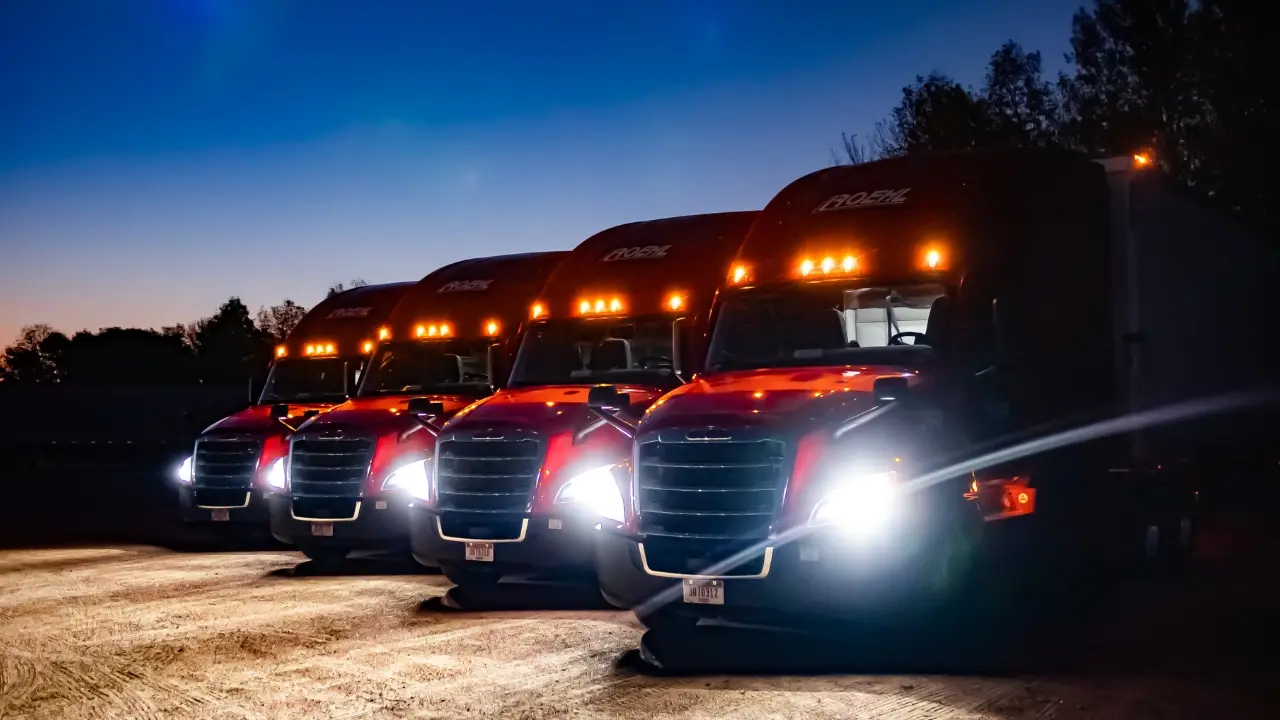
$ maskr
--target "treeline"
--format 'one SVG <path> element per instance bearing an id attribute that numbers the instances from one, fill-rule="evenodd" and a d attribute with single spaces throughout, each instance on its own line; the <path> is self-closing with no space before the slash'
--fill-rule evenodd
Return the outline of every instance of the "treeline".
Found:
<path id="1" fill-rule="evenodd" d="M 981 88 L 969 88 L 938 72 L 919 77 L 903 90 L 901 102 L 864 138 L 845 134 L 840 161 L 856 163 L 905 153 L 992 147 L 1064 147 L 1100 157 L 1149 152 L 1161 170 L 1206 197 L 1273 233 L 1277 226 L 1276 203 L 1280 185 L 1266 180 L 1280 158 L 1274 130 L 1280 126 L 1280 84 L 1268 81 L 1271 53 L 1265 39 L 1270 27 L 1266 4 L 1229 0 L 1096 0 L 1091 8 L 1078 10 L 1073 19 L 1067 69 L 1052 80 L 1045 77 L 1040 52 L 1028 52 L 1011 40 L 992 54 Z"/>
<path id="2" fill-rule="evenodd" d="M 0 382 L 27 384 L 56 383 L 98 384 L 213 384 L 246 383 L 252 378 L 262 378 L 277 343 L 283 340 L 305 315 L 306 308 L 288 299 L 277 305 L 260 308 L 255 317 L 239 297 L 232 297 L 212 315 L 190 323 L 155 329 L 110 327 L 95 332 L 81 331 L 69 336 L 44 323 L 23 327 L 15 341 L 0 354 Z M 339 282 L 329 288 L 328 296 L 367 284 L 358 278 L 346 286 Z"/>

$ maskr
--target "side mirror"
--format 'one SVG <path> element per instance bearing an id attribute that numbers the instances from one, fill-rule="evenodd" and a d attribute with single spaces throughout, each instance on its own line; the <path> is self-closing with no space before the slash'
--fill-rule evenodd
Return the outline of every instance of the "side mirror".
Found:
<path id="1" fill-rule="evenodd" d="M 630 396 L 621 392 L 613 385 L 598 385 L 590 388 L 587 400 L 588 408 L 599 411 L 624 411 L 630 408 Z"/>
<path id="2" fill-rule="evenodd" d="M 890 402 L 906 399 L 910 394 L 910 388 L 907 378 L 899 377 L 882 377 L 876 379 L 873 384 L 873 393 L 877 402 Z"/>
<path id="3" fill-rule="evenodd" d="M 437 416 L 443 414 L 444 410 L 443 403 L 436 401 L 432 401 L 427 398 L 414 398 L 409 400 L 407 408 L 409 413 L 422 416 Z"/>
<path id="4" fill-rule="evenodd" d="M 270 409 L 270 414 L 271 418 L 280 420 L 288 417 L 289 413 L 289 406 L 285 403 L 281 403 L 277 404 L 273 404 Z"/>
<path id="5" fill-rule="evenodd" d="M 507 384 L 509 372 L 505 366 L 503 348 L 502 343 L 495 343 L 488 346 L 487 353 L 487 360 L 490 384 L 495 391 L 505 388 Z"/>
<path id="6" fill-rule="evenodd" d="M 687 318 L 681 317 L 675 319 L 672 324 L 672 371 L 676 378 L 682 383 L 687 382 L 683 370 L 682 355 L 683 357 L 685 328 L 687 324 Z"/>

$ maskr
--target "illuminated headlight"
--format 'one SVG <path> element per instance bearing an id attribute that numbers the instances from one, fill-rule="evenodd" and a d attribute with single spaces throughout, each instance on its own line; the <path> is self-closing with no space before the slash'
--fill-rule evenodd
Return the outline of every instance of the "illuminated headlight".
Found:
<path id="1" fill-rule="evenodd" d="M 284 490 L 286 486 L 286 461 L 283 457 L 273 462 L 269 467 L 266 474 L 266 482 L 272 489 L 279 490 Z"/>
<path id="2" fill-rule="evenodd" d="M 423 459 L 409 462 L 402 465 L 389 474 L 383 485 L 384 490 L 396 489 L 405 491 L 412 497 L 418 500 L 426 501 L 430 500 L 430 472 L 427 467 L 427 460 Z"/>
<path id="3" fill-rule="evenodd" d="M 855 473 L 841 480 L 836 487 L 817 504 L 810 519 L 810 525 L 828 527 L 844 535 L 860 538 L 877 535 L 897 521 L 901 514 L 901 498 L 896 486 L 896 473 L 892 472 L 877 473 Z"/>
<path id="4" fill-rule="evenodd" d="M 617 522 L 624 522 L 623 501 L 613 473 L 614 465 L 605 465 L 581 473 L 571 478 L 559 491 L 555 499 L 555 504 L 570 503 L 579 504 L 588 509 L 596 516 Z"/>
<path id="5" fill-rule="evenodd" d="M 180 483 L 189 484 L 192 482 L 192 457 L 188 455 L 182 462 L 175 472 L 175 477 Z"/>

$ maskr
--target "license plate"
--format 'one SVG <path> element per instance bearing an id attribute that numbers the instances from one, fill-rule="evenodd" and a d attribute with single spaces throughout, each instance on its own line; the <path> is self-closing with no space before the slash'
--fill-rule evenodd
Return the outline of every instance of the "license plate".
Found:
<path id="1" fill-rule="evenodd" d="M 230 520 L 229 510 L 225 509 L 216 509 L 211 511 L 212 521 L 220 521 L 224 522 Z"/>
<path id="2" fill-rule="evenodd" d="M 469 542 L 465 544 L 465 558 L 467 561 L 490 562 L 494 562 L 494 547 L 493 543 L 487 543 Z"/>
<path id="3" fill-rule="evenodd" d="M 312 536 L 333 537 L 333 523 L 311 523 L 311 532 Z"/>
<path id="4" fill-rule="evenodd" d="M 683 582 L 683 599 L 685 603 L 715 605 L 724 605 L 724 588 L 723 581 L 717 580 L 697 580 L 686 578 Z"/>

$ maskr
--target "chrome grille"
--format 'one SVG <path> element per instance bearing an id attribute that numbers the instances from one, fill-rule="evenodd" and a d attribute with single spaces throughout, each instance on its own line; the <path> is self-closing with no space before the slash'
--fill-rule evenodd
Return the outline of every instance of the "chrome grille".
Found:
<path id="1" fill-rule="evenodd" d="M 192 463 L 192 486 L 197 489 L 220 490 L 224 489 L 247 490 L 252 488 L 263 443 L 261 439 L 221 438 L 213 437 L 196 440 Z"/>
<path id="2" fill-rule="evenodd" d="M 641 443 L 637 448 L 639 529 L 647 536 L 708 540 L 753 540 L 767 537 L 779 503 L 785 475 L 783 470 L 784 444 L 771 439 L 722 440 L 652 441 Z"/>
<path id="3" fill-rule="evenodd" d="M 308 437 L 303 436 L 292 439 L 289 467 L 290 493 L 293 497 L 357 497 L 363 495 L 363 486 L 368 474 L 374 448 L 374 440 L 370 438 L 340 438 Z"/>
<path id="4" fill-rule="evenodd" d="M 437 507 L 442 511 L 456 511 L 472 513 L 524 513 L 528 510 L 542 461 L 542 444 L 535 439 L 505 440 L 454 440 L 439 442 L 437 466 Z"/>

